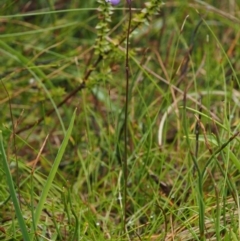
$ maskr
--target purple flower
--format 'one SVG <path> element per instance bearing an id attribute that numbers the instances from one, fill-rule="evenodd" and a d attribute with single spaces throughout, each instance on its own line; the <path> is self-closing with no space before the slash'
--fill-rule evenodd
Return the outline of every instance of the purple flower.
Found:
<path id="1" fill-rule="evenodd" d="M 107 2 L 112 3 L 110 4 L 115 5 L 119 4 L 120 0 L 104 0 Z"/>
<path id="2" fill-rule="evenodd" d="M 104 0 L 107 2 L 111 3 L 112 5 L 116 5 L 120 3 L 120 0 Z M 131 1 L 133 0 L 126 0 L 128 4 L 131 4 Z"/>

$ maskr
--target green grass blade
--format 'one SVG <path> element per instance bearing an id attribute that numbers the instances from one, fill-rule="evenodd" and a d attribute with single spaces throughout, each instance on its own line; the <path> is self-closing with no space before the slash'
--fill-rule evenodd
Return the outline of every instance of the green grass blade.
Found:
<path id="1" fill-rule="evenodd" d="M 238 170 L 239 172 L 240 170 L 240 164 L 239 160 L 234 153 L 230 150 L 229 153 L 230 159 Z"/>
<path id="2" fill-rule="evenodd" d="M 41 213 L 49 191 L 53 182 L 53 180 L 55 176 L 62 158 L 71 135 L 74 124 L 74 122 L 76 114 L 76 110 L 75 110 L 71 119 L 70 124 L 63 141 L 58 151 L 56 158 L 54 162 L 51 170 L 42 192 L 41 195 L 38 205 L 36 209 L 34 220 L 35 226 L 37 226 L 40 218 Z M 32 226 L 32 232 L 34 229 L 33 228 Z"/>
<path id="3" fill-rule="evenodd" d="M 6 178 L 10 194 L 15 210 L 19 225 L 24 241 L 30 241 L 30 239 L 26 225 L 22 214 L 15 190 L 14 185 L 11 174 L 8 164 L 7 157 L 4 148 L 3 141 L 2 132 L 0 129 L 0 149 L 2 156 L 2 160 L 3 166 L 6 176 Z"/>

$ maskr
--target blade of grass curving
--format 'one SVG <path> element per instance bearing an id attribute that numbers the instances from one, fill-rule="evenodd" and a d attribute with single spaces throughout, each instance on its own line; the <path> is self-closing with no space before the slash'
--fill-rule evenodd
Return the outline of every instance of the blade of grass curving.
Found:
<path id="1" fill-rule="evenodd" d="M 240 164 L 239 160 L 234 153 L 230 150 L 229 152 L 230 160 L 234 163 L 235 167 L 239 170 L 237 171 L 240 171 Z"/>
<path id="2" fill-rule="evenodd" d="M 42 81 L 43 80 L 45 80 L 48 87 L 50 88 L 54 88 L 53 84 L 49 81 L 47 77 L 42 70 L 33 64 L 30 60 L 25 57 L 20 53 L 4 42 L 5 41 L 0 40 L 0 47 L 1 47 L 3 52 L 4 52 L 13 59 L 22 64 L 34 77 L 38 82 L 45 92 L 47 96 L 51 102 L 59 119 L 62 129 L 65 135 L 66 131 L 63 122 L 57 107 L 53 99 L 52 98 L 50 93 L 47 88 Z M 32 70 L 33 68 L 34 70 L 34 71 Z"/>
<path id="3" fill-rule="evenodd" d="M 53 165 L 49 174 L 46 182 L 42 192 L 40 198 L 39 202 L 37 206 L 34 218 L 35 226 L 36 227 L 32 226 L 32 231 L 34 231 L 38 224 L 46 199 L 52 184 L 60 163 L 64 153 L 70 137 L 72 132 L 73 127 L 76 114 L 76 110 L 75 110 L 71 119 L 68 130 L 67 131 L 63 141 L 59 149 L 55 160 L 54 161 Z"/>
<path id="4" fill-rule="evenodd" d="M 2 132 L 0 129 L 0 151 L 2 155 L 2 160 L 3 166 L 6 176 L 6 178 L 10 194 L 14 207 L 18 221 L 19 225 L 24 241 L 30 241 L 30 237 L 22 214 L 15 190 L 14 185 L 11 174 L 8 164 L 7 157 L 4 148 L 3 141 Z"/>
<path id="5" fill-rule="evenodd" d="M 71 9 L 63 9 L 51 11 L 46 11 L 41 9 L 35 12 L 22 13 L 18 14 L 6 15 L 0 16 L 5 19 L 8 18 L 12 19 L 13 18 L 21 18 L 35 16 L 46 15 L 55 14 L 60 14 L 72 12 L 77 12 L 92 11 L 96 12 L 96 8 L 75 8 Z M 115 10 L 122 11 L 122 8 L 115 8 Z"/>
<path id="6" fill-rule="evenodd" d="M 40 34 L 47 31 L 52 31 L 65 28 L 68 28 L 75 25 L 79 25 L 79 23 L 77 20 L 76 22 L 66 23 L 68 24 L 63 24 L 58 26 L 50 27 L 42 29 L 31 30 L 23 32 L 19 32 L 7 34 L 2 34 L 0 37 L 1 39 L 5 38 L 9 38 L 11 37 L 15 38 L 20 36 L 29 35 L 33 35 Z"/>
<path id="7" fill-rule="evenodd" d="M 203 177 L 205 173 L 207 168 L 211 163 L 214 159 L 215 156 L 219 153 L 232 141 L 240 134 L 240 132 L 235 133 L 233 136 L 232 135 L 229 139 L 229 140 L 222 144 L 210 157 L 207 161 L 203 169 L 202 173 L 202 177 Z M 230 153 L 230 158 L 234 157 L 233 153 Z M 236 165 L 237 164 L 237 167 L 239 167 L 239 164 L 236 163 L 233 163 Z M 235 159 L 234 160 L 235 162 Z"/>

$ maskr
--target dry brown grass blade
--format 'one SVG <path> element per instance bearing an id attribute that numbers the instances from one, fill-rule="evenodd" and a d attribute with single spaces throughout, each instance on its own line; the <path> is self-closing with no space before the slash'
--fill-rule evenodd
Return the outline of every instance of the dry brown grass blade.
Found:
<path id="1" fill-rule="evenodd" d="M 43 151 L 47 141 L 49 137 L 49 133 L 44 140 L 44 141 L 40 149 L 36 158 L 37 159 L 35 159 L 27 164 L 29 165 L 27 166 L 32 166 L 32 169 L 31 174 L 33 174 L 35 170 L 37 164 Z"/>

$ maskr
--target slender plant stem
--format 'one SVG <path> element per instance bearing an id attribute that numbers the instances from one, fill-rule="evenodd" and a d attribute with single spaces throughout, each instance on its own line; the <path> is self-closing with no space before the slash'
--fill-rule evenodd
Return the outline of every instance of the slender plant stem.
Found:
<path id="1" fill-rule="evenodd" d="M 128 115 L 129 95 L 129 41 L 131 29 L 131 20 L 132 16 L 131 9 L 131 0 L 127 0 L 128 8 L 129 6 L 129 11 L 128 26 L 126 40 L 126 54 L 125 65 L 126 83 L 125 110 L 124 129 L 124 159 L 123 163 L 124 183 L 124 188 L 123 192 L 124 202 L 123 201 L 124 207 L 124 223 L 123 227 L 125 232 L 127 233 L 126 227 L 127 217 L 127 193 L 128 173 L 128 168 L 127 164 L 128 154 L 127 148 L 128 138 Z"/>

